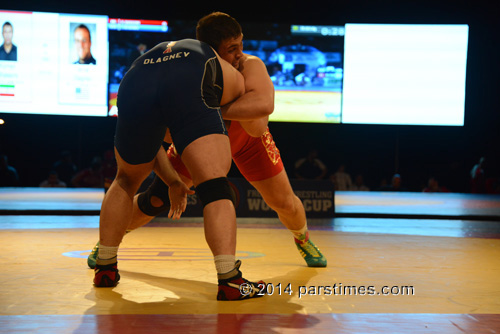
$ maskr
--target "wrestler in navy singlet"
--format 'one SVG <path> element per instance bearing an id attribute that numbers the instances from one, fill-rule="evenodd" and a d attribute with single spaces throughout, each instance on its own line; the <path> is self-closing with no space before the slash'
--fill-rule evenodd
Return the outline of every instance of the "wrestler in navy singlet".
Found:
<path id="1" fill-rule="evenodd" d="M 187 39 L 174 42 L 162 42 L 136 60 L 120 84 L 117 103 L 118 117 L 115 139 L 115 145 L 121 157 L 130 164 L 140 164 L 152 161 L 162 144 L 167 128 L 169 128 L 179 155 L 192 141 L 209 134 L 228 134 L 220 113 L 220 103 L 223 87 L 222 69 L 214 51 L 208 44 L 192 39 Z"/>

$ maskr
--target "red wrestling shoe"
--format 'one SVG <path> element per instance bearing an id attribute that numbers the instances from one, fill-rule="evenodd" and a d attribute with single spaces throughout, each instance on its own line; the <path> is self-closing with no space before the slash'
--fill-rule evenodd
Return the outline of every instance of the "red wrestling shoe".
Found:
<path id="1" fill-rule="evenodd" d="M 218 289 L 217 300 L 224 301 L 231 301 L 262 297 L 264 294 L 258 293 L 265 288 L 265 282 L 261 281 L 254 283 L 242 278 L 242 274 L 239 269 L 241 265 L 241 261 L 237 260 L 235 264 L 235 268 L 229 272 L 224 274 L 218 274 Z"/>
<path id="2" fill-rule="evenodd" d="M 120 276 L 117 267 L 117 261 L 111 264 L 103 265 L 96 264 L 95 269 L 94 285 L 97 287 L 115 287 L 120 279 Z"/>

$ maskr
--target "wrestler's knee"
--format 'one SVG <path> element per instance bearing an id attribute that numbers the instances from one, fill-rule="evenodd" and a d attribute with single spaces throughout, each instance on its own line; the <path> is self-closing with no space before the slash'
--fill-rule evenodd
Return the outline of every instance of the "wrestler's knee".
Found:
<path id="1" fill-rule="evenodd" d="M 264 200 L 268 205 L 272 209 L 278 213 L 278 214 L 293 215 L 297 212 L 298 205 L 301 205 L 301 201 L 295 194 L 292 193 L 285 196 L 281 194 L 272 196 L 272 198 L 264 198 Z"/>
<path id="2" fill-rule="evenodd" d="M 125 173 L 117 173 L 117 175 L 114 180 L 113 183 L 115 183 L 119 185 L 128 195 L 132 197 L 140 186 L 142 180 L 136 176 L 131 174 Z"/>
<path id="3" fill-rule="evenodd" d="M 153 162 L 137 165 L 132 165 L 123 160 L 116 151 L 117 162 L 118 164 L 118 169 L 115 178 L 113 182 L 117 184 L 131 196 L 133 196 L 144 180 L 150 173 L 153 167 Z"/>
<path id="4" fill-rule="evenodd" d="M 210 203 L 223 199 L 227 199 L 232 201 L 234 205 L 236 201 L 236 195 L 233 189 L 230 185 L 228 179 L 225 177 L 221 177 L 217 178 L 214 178 L 201 183 L 196 187 L 196 192 L 200 201 L 204 207 Z"/>

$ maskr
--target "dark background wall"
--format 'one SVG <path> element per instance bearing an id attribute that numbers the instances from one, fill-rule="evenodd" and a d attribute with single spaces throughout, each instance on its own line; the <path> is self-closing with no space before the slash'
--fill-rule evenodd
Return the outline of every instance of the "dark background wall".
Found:
<path id="1" fill-rule="evenodd" d="M 290 175 L 295 161 L 304 156 L 311 147 L 319 149 L 320 157 L 333 173 L 340 163 L 345 163 L 350 174 L 362 173 L 370 187 L 377 188 L 382 178 L 390 179 L 393 173 L 398 172 L 402 175 L 404 184 L 412 190 L 420 191 L 432 174 L 453 191 L 468 192 L 468 173 L 481 156 L 487 156 L 487 174 L 498 177 L 500 173 L 500 64 L 499 40 L 500 14 L 493 1 L 369 1 L 353 0 L 304 2 L 289 1 L 285 4 L 270 1 L 264 5 L 260 2 L 205 2 L 198 5 L 190 2 L 113 0 L 76 2 L 48 1 L 40 2 L 20 0 L 1 4 L 0 9 L 8 9 L 74 13 L 104 14 L 113 17 L 153 19 L 178 19 L 195 20 L 215 10 L 227 12 L 243 23 L 248 22 L 274 22 L 298 24 L 391 23 L 469 23 L 469 43 L 467 77 L 465 127 L 342 125 L 271 123 L 270 127 Z M 70 150 L 79 169 L 89 166 L 93 156 L 100 155 L 112 147 L 116 119 L 88 117 L 22 115 L 5 114 L 0 115 L 7 123 L 0 127 L 0 152 L 8 155 L 10 164 L 18 170 L 23 186 L 35 186 L 45 178 L 51 166 L 64 148 Z M 238 176 L 234 168 L 230 175 Z"/>

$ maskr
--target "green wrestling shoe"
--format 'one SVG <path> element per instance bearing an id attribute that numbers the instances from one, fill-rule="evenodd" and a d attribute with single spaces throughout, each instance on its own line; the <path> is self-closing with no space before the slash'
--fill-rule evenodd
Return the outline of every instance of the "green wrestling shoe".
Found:
<path id="1" fill-rule="evenodd" d="M 94 269 L 95 269 L 96 265 L 96 262 L 98 254 L 99 246 L 99 242 L 96 243 L 96 244 L 89 255 L 87 261 L 89 268 Z"/>
<path id="2" fill-rule="evenodd" d="M 309 238 L 309 234 L 307 231 L 304 240 L 299 240 L 296 238 L 294 238 L 296 246 L 302 256 L 306 262 L 308 267 L 327 267 L 327 260 L 326 258 Z"/>

